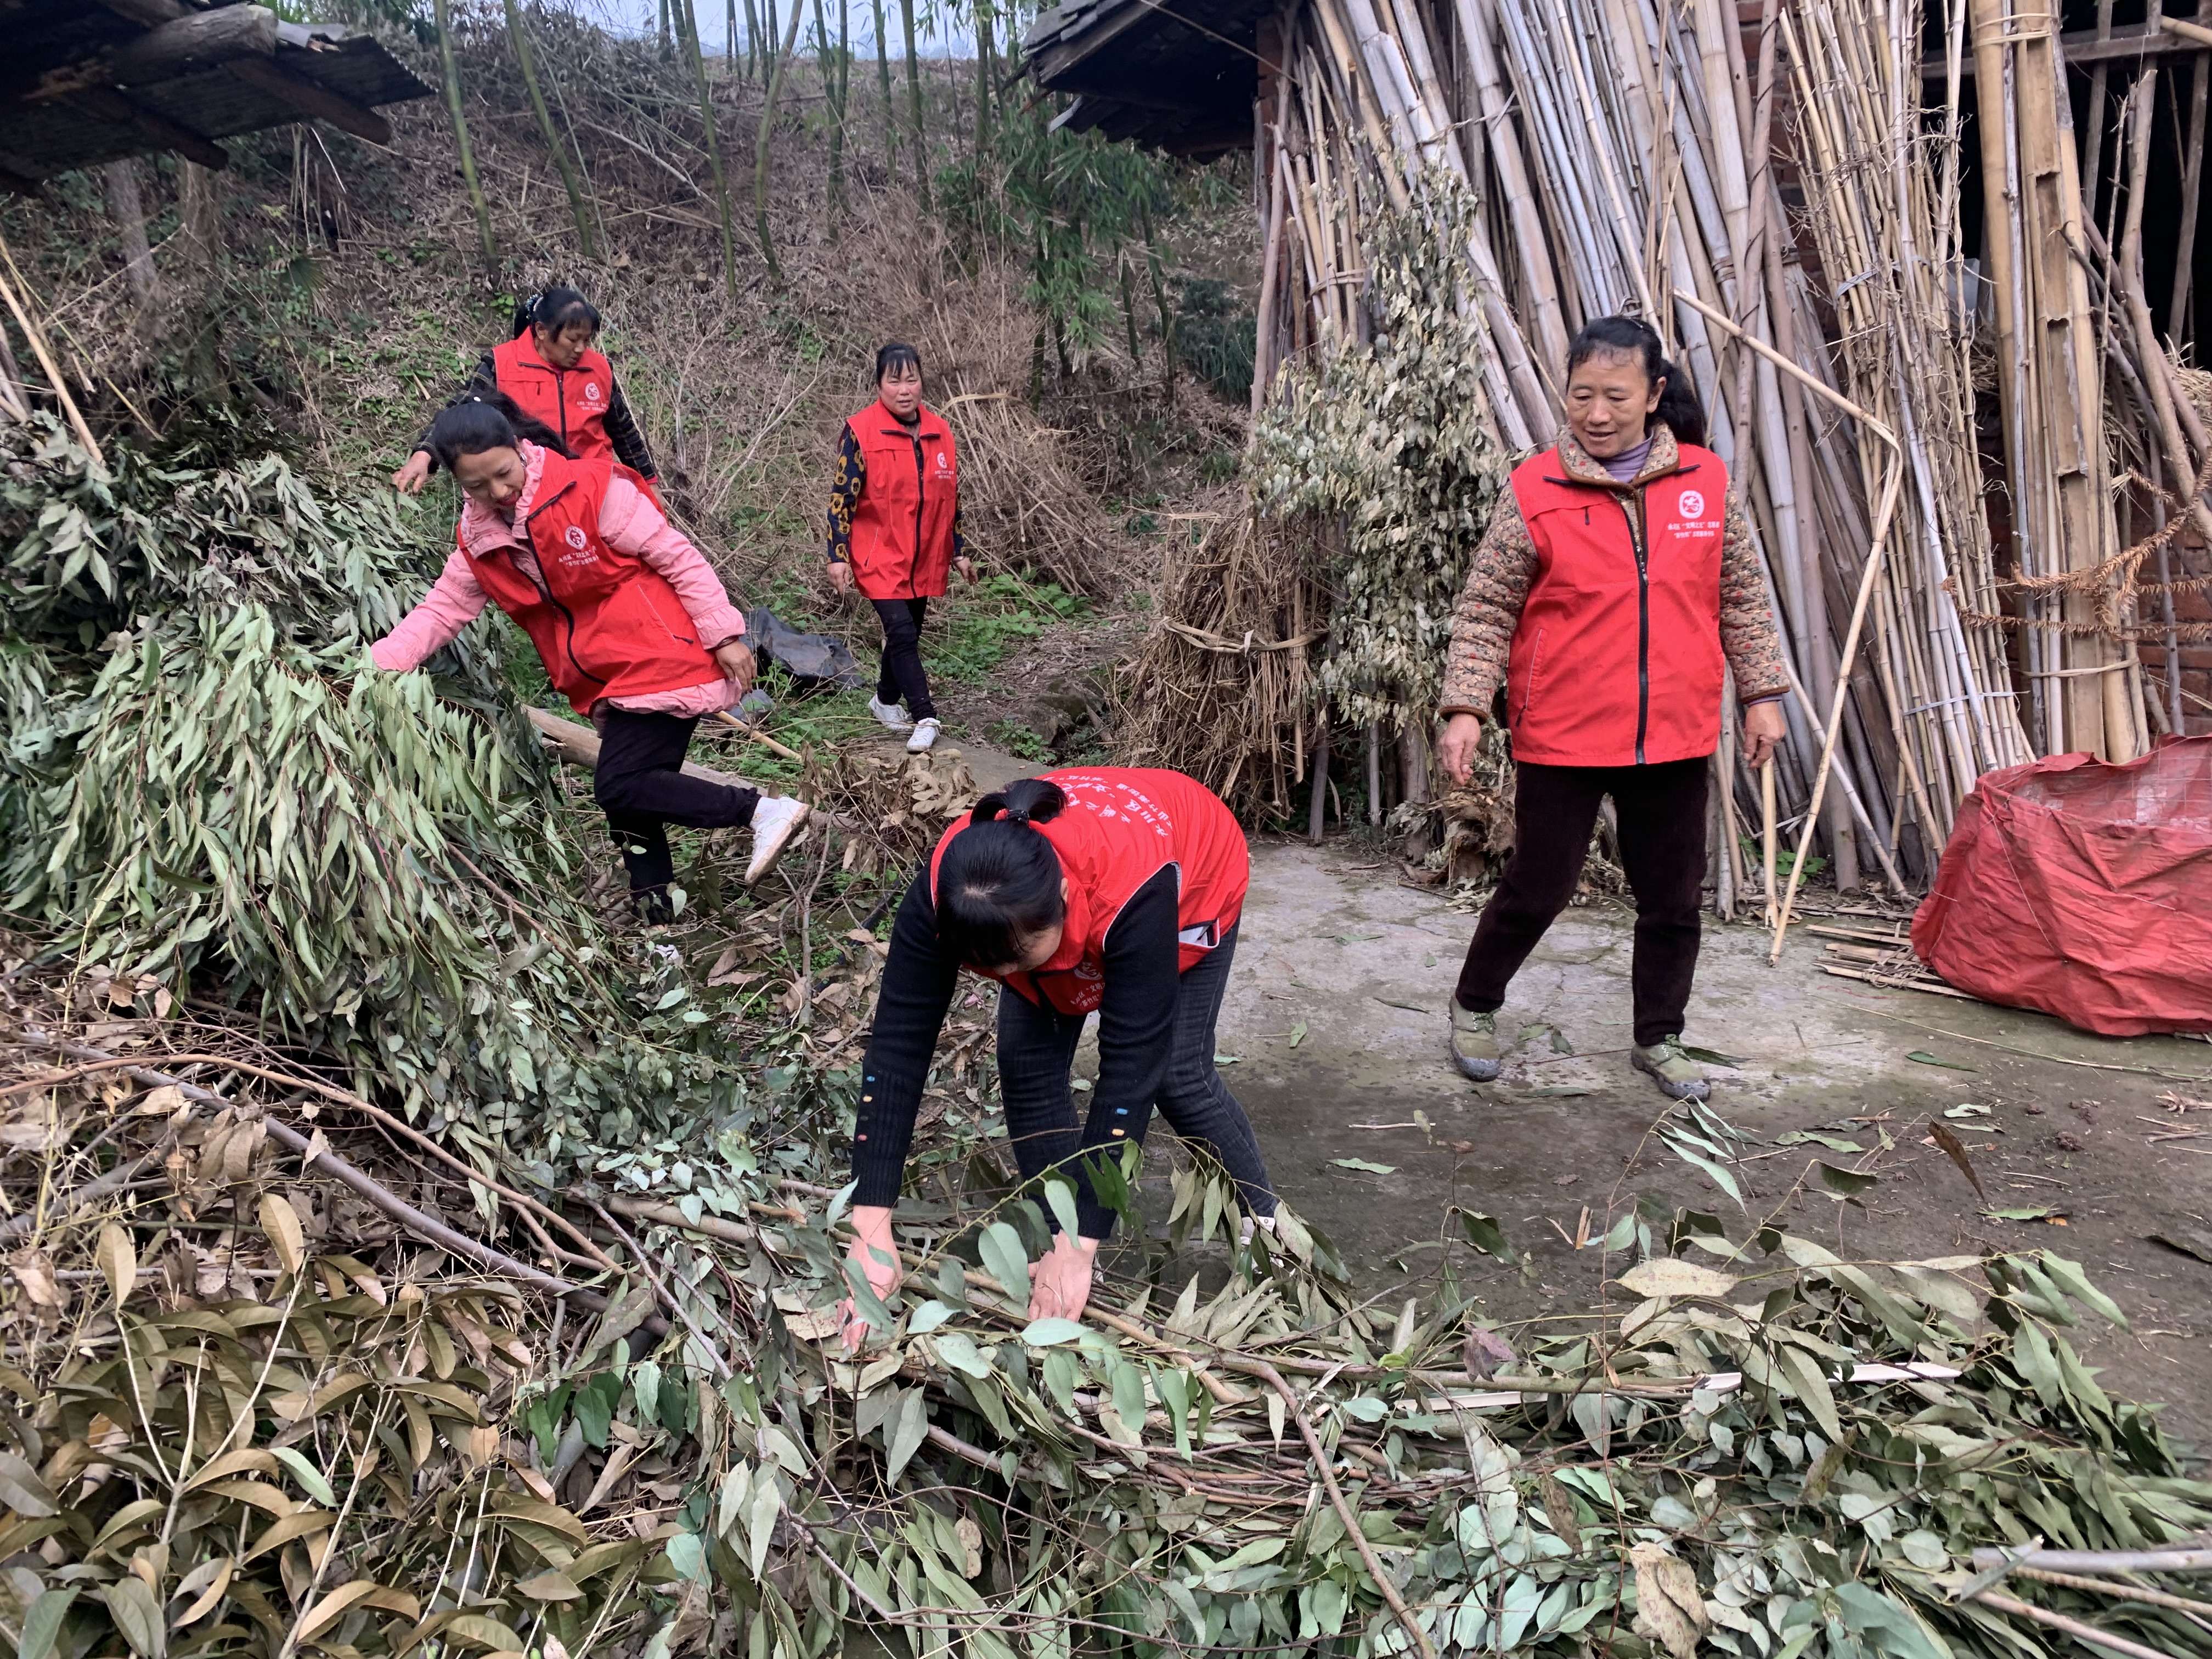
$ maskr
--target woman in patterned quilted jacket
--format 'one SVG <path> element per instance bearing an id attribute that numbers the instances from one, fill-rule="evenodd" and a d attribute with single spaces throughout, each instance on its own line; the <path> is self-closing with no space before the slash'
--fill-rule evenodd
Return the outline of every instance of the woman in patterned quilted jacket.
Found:
<path id="1" fill-rule="evenodd" d="M 1660 337 L 1642 320 L 1613 316 L 1589 323 L 1571 343 L 1566 368 L 1567 429 L 1553 447 L 1516 467 L 1480 547 L 1456 609 L 1440 712 L 1445 722 L 1438 757 L 1449 776 L 1464 782 L 1501 681 L 1516 778 L 1515 851 L 1480 921 L 1455 992 L 1449 1041 L 1455 1065 L 1473 1080 L 1495 1079 L 1502 1063 L 1495 1023 L 1510 981 L 1574 893 L 1602 797 L 1614 801 L 1624 869 L 1635 896 L 1632 1062 L 1672 1098 L 1705 1098 L 1711 1087 L 1680 1041 L 1698 952 L 1711 757 L 1718 744 L 1724 672 L 1732 672 L 1743 712 L 1745 762 L 1756 769 L 1786 732 L 1780 701 L 1789 684 L 1754 545 L 1719 456 L 1705 447 L 1704 411 L 1687 378 L 1663 356 Z"/>

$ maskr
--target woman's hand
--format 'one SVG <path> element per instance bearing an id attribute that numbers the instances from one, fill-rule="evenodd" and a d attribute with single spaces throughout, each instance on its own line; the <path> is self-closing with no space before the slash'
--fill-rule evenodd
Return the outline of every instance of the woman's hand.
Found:
<path id="1" fill-rule="evenodd" d="M 832 560 L 828 562 L 828 573 L 834 589 L 841 595 L 850 592 L 853 587 L 853 575 L 849 561 Z"/>
<path id="2" fill-rule="evenodd" d="M 732 640 L 714 647 L 712 655 L 722 672 L 723 677 L 731 683 L 740 697 L 750 690 L 757 674 L 757 662 L 753 653 L 741 640 Z"/>
<path id="3" fill-rule="evenodd" d="M 1481 734 L 1480 719 L 1470 713 L 1460 712 L 1449 715 L 1438 744 L 1437 755 L 1445 772 L 1455 782 L 1464 784 L 1469 781 L 1473 763 L 1479 748 Z"/>
<path id="4" fill-rule="evenodd" d="M 902 1273 L 891 1227 L 891 1210 L 887 1206 L 855 1206 L 851 1214 L 856 1237 L 847 1252 L 847 1260 L 858 1265 L 866 1283 L 879 1298 L 886 1298 L 897 1288 Z M 840 1304 L 838 1311 L 841 1332 L 846 1348 L 856 1352 L 863 1346 L 871 1326 L 859 1313 L 855 1301 L 849 1296 Z"/>
<path id="5" fill-rule="evenodd" d="M 1787 726 L 1779 698 L 1749 704 L 1743 710 L 1744 763 L 1751 771 L 1756 771 L 1766 762 L 1786 735 Z"/>
<path id="6" fill-rule="evenodd" d="M 1046 1318 L 1080 1319 L 1092 1285 L 1095 1256 L 1100 1241 L 1073 1237 L 1064 1231 L 1056 1235 L 1053 1247 L 1031 1269 L 1032 1292 L 1028 1310 L 1031 1321 Z"/>
<path id="7" fill-rule="evenodd" d="M 391 483 L 397 491 L 409 495 L 420 494 L 433 470 L 433 459 L 428 452 L 418 450 L 413 453 L 407 462 L 391 477 Z"/>
<path id="8" fill-rule="evenodd" d="M 955 560 L 955 567 L 964 581 L 971 584 L 976 580 L 976 570 L 973 560 L 963 556 Z"/>

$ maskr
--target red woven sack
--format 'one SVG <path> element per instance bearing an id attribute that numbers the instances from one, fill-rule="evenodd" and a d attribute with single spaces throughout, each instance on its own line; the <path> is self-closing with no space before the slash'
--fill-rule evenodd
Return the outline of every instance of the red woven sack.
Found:
<path id="1" fill-rule="evenodd" d="M 2212 1031 L 2212 737 L 2171 742 L 2132 763 L 2107 765 L 2084 753 L 2057 757 L 1984 775 L 1962 805 L 1935 886 L 1915 915 L 1911 938 L 1917 955 L 1951 985 L 1993 1003 L 2038 1010 L 2107 1036 Z"/>

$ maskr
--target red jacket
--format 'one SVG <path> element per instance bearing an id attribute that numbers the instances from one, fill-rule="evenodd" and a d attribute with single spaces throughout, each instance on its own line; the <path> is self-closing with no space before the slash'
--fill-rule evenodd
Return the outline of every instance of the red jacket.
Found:
<path id="1" fill-rule="evenodd" d="M 565 371 L 554 368 L 539 356 L 532 331 L 526 331 L 493 350 L 498 386 L 523 411 L 550 427 L 580 460 L 611 460 L 615 452 L 605 430 L 605 416 L 611 403 L 614 380 L 609 360 L 594 349 L 586 349 L 574 368 Z"/>
<path id="2" fill-rule="evenodd" d="M 1194 967 L 1237 923 L 1249 884 L 1249 854 L 1243 833 L 1230 810 L 1204 786 L 1181 773 L 1162 769 L 1094 768 L 1042 773 L 1068 796 L 1068 805 L 1055 818 L 1035 826 L 1055 848 L 1068 884 L 1065 927 L 1060 948 L 1042 969 L 998 976 L 1033 1003 L 1048 1004 L 1065 1015 L 1088 1013 L 1100 1006 L 1105 938 L 1124 904 L 1167 864 L 1178 866 L 1179 886 L 1180 969 Z M 932 860 L 932 899 L 945 848 L 971 821 L 965 813 L 947 830 Z"/>
<path id="3" fill-rule="evenodd" d="M 1571 480 L 1553 449 L 1516 468 L 1510 482 L 1540 563 L 1511 641 L 1507 674 L 1508 718 L 1516 759 L 1561 767 L 1652 764 L 1710 755 L 1718 741 L 1724 660 L 1720 639 L 1720 585 L 1727 481 L 1723 463 L 1710 451 L 1685 445 L 1677 468 L 1630 490 Z"/>
<path id="4" fill-rule="evenodd" d="M 674 588 L 640 558 L 617 551 L 603 539 L 598 528 L 611 471 L 610 462 L 570 460 L 547 450 L 531 510 L 514 527 L 538 563 L 536 580 L 503 552 L 477 557 L 459 541 L 472 573 L 487 594 L 529 635 L 554 684 L 583 714 L 603 697 L 641 696 L 700 685 L 721 675 Z"/>
<path id="5" fill-rule="evenodd" d="M 950 428 L 940 415 L 922 405 L 915 428 L 906 428 L 878 400 L 847 422 L 865 458 L 865 482 L 853 516 L 850 555 L 855 584 L 870 599 L 932 597 L 945 593 L 953 552 L 953 521 L 957 488 L 957 448 Z"/>

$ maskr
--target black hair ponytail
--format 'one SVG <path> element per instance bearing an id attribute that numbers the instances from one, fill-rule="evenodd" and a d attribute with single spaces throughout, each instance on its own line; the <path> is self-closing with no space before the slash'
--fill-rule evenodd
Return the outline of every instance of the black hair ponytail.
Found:
<path id="1" fill-rule="evenodd" d="M 949 842 L 939 867 L 935 906 L 939 940 L 963 962 L 993 969 L 1018 962 L 1036 936 L 1065 921 L 1063 874 L 1057 852 L 1034 825 L 1052 821 L 1067 804 L 1064 793 L 1048 780 L 1018 780 L 978 801 L 969 826 Z"/>
<path id="2" fill-rule="evenodd" d="M 1633 356 L 1640 361 L 1649 382 L 1663 385 L 1653 417 L 1668 426 L 1679 443 L 1702 447 L 1706 444 L 1706 416 L 1694 385 L 1687 373 L 1664 357 L 1661 337 L 1650 325 L 1638 319 L 1617 314 L 1595 319 L 1583 326 L 1571 343 L 1566 365 L 1568 374 L 1594 356 Z"/>
<path id="3" fill-rule="evenodd" d="M 445 406 L 432 422 L 428 442 L 436 461 L 451 471 L 457 456 L 482 453 L 498 447 L 515 447 L 521 438 L 572 459 L 573 454 L 549 426 L 521 410 L 505 392 L 469 392 Z"/>
<path id="4" fill-rule="evenodd" d="M 580 323 L 587 324 L 595 337 L 602 322 L 600 313 L 574 287 L 556 286 L 542 290 L 519 301 L 514 313 L 512 337 L 519 337 L 538 325 L 556 335 L 565 329 Z"/>

